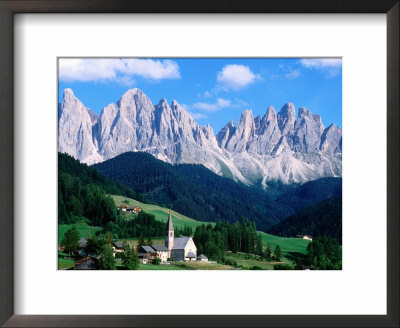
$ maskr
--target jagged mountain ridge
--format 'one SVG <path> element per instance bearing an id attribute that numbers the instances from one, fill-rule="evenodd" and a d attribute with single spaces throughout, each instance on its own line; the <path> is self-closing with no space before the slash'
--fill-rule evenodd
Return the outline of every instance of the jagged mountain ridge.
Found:
<path id="1" fill-rule="evenodd" d="M 125 92 L 118 102 L 105 106 L 99 116 L 85 106 L 76 98 L 71 89 L 65 89 L 59 117 L 59 151 L 67 153 L 85 163 L 90 164 L 98 163 L 129 151 L 140 151 L 147 152 L 168 163 L 193 163 L 202 164 L 216 173 L 249 184 L 260 180 L 265 187 L 268 180 L 278 180 L 284 183 L 309 181 L 328 176 L 341 176 L 342 130 L 333 124 L 324 129 L 320 116 L 312 114 L 308 109 L 300 107 L 297 121 L 295 108 L 292 103 L 285 104 L 278 114 L 272 106 L 268 107 L 266 115 L 254 117 L 251 110 L 244 110 L 236 126 L 231 120 L 215 137 L 213 129 L 209 126 L 199 126 L 186 110 L 174 99 L 170 105 L 163 97 L 155 107 L 141 90 L 134 88 Z"/>

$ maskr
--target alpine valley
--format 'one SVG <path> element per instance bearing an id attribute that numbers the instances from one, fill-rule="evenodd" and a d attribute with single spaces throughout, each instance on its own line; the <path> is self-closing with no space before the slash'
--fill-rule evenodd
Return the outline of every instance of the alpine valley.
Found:
<path id="1" fill-rule="evenodd" d="M 237 125 L 231 120 L 216 135 L 210 126 L 200 126 L 182 106 L 174 99 L 170 105 L 163 97 L 156 106 L 150 100 L 141 90 L 134 88 L 125 92 L 117 103 L 106 105 L 99 116 L 88 108 L 76 97 L 71 89 L 64 89 L 62 102 L 59 107 L 59 152 L 69 154 L 83 163 L 90 165 L 102 162 L 127 152 L 146 152 L 169 164 L 201 164 L 220 176 L 228 177 L 248 185 L 259 184 L 265 189 L 272 183 L 288 184 L 305 182 L 327 177 L 342 177 L 342 130 L 333 124 L 325 128 L 320 116 L 303 107 L 299 107 L 297 118 L 295 106 L 291 103 L 285 104 L 278 113 L 270 105 L 263 116 L 254 117 L 250 109 L 243 111 Z"/>
<path id="2" fill-rule="evenodd" d="M 189 113 L 175 99 L 169 104 L 163 97 L 156 106 L 141 90 L 136 88 L 126 91 L 118 101 L 104 107 L 99 115 L 87 107 L 68 88 L 63 90 L 63 99 L 58 108 L 58 269 L 91 270 L 194 270 L 301 270 L 310 269 L 341 270 L 342 216 L 342 130 L 333 124 L 325 128 L 320 116 L 303 107 L 298 108 L 298 114 L 293 103 L 286 103 L 278 112 L 270 105 L 263 116 L 254 116 L 251 109 L 244 110 L 236 124 L 231 119 L 216 135 L 210 126 L 200 126 Z"/>

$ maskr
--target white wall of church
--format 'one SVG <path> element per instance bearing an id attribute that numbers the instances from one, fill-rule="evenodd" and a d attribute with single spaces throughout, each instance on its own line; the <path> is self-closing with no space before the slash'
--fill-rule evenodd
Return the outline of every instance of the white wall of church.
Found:
<path id="1" fill-rule="evenodd" d="M 194 242 L 192 238 L 190 238 L 189 242 L 186 244 L 185 249 L 185 256 L 186 256 L 188 252 L 193 252 L 197 257 L 197 247 L 196 247 Z"/>

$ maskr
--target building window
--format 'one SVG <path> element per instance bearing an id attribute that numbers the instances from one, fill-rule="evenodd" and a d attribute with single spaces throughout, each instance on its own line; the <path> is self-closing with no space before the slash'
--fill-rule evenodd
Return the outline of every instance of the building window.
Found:
<path id="1" fill-rule="evenodd" d="M 172 231 L 170 234 L 170 237 L 174 236 L 173 235 Z"/>

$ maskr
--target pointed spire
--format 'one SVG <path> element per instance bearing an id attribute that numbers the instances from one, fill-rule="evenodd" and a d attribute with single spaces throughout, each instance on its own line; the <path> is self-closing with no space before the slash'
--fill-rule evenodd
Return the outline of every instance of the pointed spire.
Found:
<path id="1" fill-rule="evenodd" d="M 167 227 L 167 231 L 174 231 L 174 229 L 172 219 L 171 213 L 169 213 Z"/>

